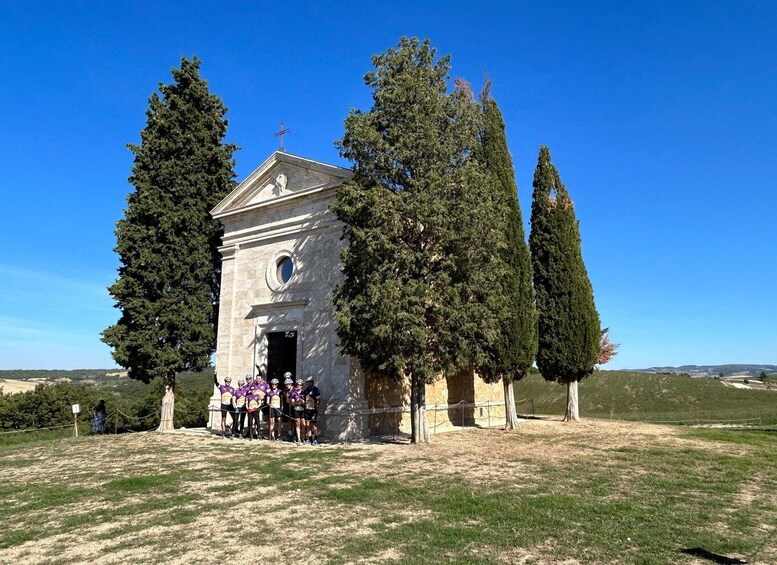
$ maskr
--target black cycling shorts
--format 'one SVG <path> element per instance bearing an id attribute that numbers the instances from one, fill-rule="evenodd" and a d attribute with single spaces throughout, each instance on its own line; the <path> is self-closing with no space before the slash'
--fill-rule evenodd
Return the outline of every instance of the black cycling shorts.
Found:
<path id="1" fill-rule="evenodd" d="M 290 415 L 291 417 L 291 409 L 290 405 L 287 403 L 283 405 L 282 410 L 282 420 L 283 422 L 287 422 L 291 420 Z"/>
<path id="2" fill-rule="evenodd" d="M 317 422 L 318 410 L 316 409 L 311 410 L 307 409 L 305 409 L 304 414 L 304 419 L 307 421 L 313 422 Z"/>
<path id="3" fill-rule="evenodd" d="M 280 409 L 273 407 L 267 407 L 269 410 L 269 417 L 272 419 L 276 419 L 280 418 L 281 414 L 281 413 Z"/>
<path id="4" fill-rule="evenodd" d="M 231 404 L 223 404 L 222 402 L 221 407 L 221 413 L 222 417 L 225 417 L 227 413 L 231 413 L 233 412 L 233 408 Z"/>

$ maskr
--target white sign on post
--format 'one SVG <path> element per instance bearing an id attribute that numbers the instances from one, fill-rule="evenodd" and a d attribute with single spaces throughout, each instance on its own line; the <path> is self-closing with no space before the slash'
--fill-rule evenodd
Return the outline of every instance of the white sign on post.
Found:
<path id="1" fill-rule="evenodd" d="M 78 404 L 73 404 L 72 407 L 72 413 L 75 415 L 80 413 L 80 405 Z"/>

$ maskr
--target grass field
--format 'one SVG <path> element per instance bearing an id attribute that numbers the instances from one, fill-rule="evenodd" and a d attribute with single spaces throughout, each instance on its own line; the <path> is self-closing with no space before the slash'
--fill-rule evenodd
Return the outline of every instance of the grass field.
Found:
<path id="1" fill-rule="evenodd" d="M 695 420 L 713 420 L 717 421 L 755 419 L 760 418 L 762 424 L 777 424 L 777 384 L 774 390 L 746 390 L 727 387 L 720 381 L 713 379 L 692 379 L 688 377 L 609 371 L 596 372 L 579 384 L 580 413 L 582 417 L 606 418 L 641 421 L 682 422 L 691 423 Z M 555 383 L 547 383 L 539 374 L 532 374 L 515 384 L 515 397 L 519 404 L 519 411 L 524 414 L 531 413 L 532 406 L 537 414 L 564 414 L 566 402 L 566 387 Z"/>
<path id="2" fill-rule="evenodd" d="M 694 555 L 701 550 L 758 563 L 777 563 L 777 444 L 774 432 L 707 430 L 624 422 L 587 420 L 579 424 L 533 419 L 514 432 L 471 430 L 438 435 L 430 446 L 375 444 L 297 448 L 292 445 L 222 440 L 211 436 L 147 433 L 41 441 L 23 446 L 0 446 L 0 470 L 4 478 L 0 490 L 0 562 L 24 563 L 137 562 L 213 563 L 549 563 L 705 563 Z"/>
<path id="3" fill-rule="evenodd" d="M 26 392 L 34 390 L 38 383 L 18 380 L 10 380 L 0 379 L 0 390 L 4 394 L 13 394 L 21 392 Z"/>

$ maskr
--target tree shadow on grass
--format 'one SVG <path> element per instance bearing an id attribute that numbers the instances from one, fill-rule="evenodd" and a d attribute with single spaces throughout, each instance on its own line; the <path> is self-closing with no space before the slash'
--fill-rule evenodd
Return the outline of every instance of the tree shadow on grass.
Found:
<path id="1" fill-rule="evenodd" d="M 706 559 L 720 565 L 732 565 L 747 564 L 747 561 L 741 559 L 714 553 L 702 548 L 696 547 L 692 548 L 681 548 L 679 552 L 696 557 Z"/>

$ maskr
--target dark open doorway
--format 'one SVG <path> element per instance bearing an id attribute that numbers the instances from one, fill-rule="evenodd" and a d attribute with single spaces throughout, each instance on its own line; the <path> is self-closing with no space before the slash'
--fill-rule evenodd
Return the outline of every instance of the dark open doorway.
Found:
<path id="1" fill-rule="evenodd" d="M 282 377 L 285 372 L 291 372 L 297 379 L 296 371 L 297 331 L 285 331 L 283 332 L 273 332 L 267 334 L 268 346 L 267 375 L 268 381 L 275 377 L 282 383 L 283 379 Z"/>

